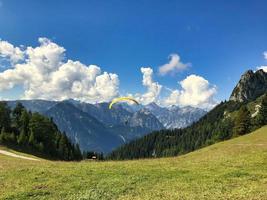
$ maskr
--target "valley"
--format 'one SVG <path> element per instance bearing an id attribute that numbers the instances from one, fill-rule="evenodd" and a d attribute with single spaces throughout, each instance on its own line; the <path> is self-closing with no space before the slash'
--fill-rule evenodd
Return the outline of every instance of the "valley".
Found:
<path id="1" fill-rule="evenodd" d="M 267 1 L 214 1 L 210 0 L 194 1 L 121 1 L 90 1 L 78 0 L 72 1 L 0 0 L 0 200 L 267 200 Z"/>
<path id="2" fill-rule="evenodd" d="M 18 102 L 21 102 L 26 109 L 34 112 L 38 112 L 48 117 L 51 117 L 61 131 L 66 133 L 73 143 L 78 143 L 82 151 L 94 151 L 108 153 L 119 146 L 148 134 L 153 131 L 169 128 L 180 128 L 188 126 L 203 116 L 207 112 L 201 109 L 190 107 L 181 108 L 177 106 L 173 106 L 170 108 L 161 107 L 155 103 L 153 103 L 146 105 L 132 106 L 125 104 L 116 104 L 112 110 L 108 108 L 109 103 L 103 103 L 93 104 L 76 101 L 69 99 L 71 100 L 59 101 L 33 100 L 6 101 L 11 108 L 14 108 Z"/>

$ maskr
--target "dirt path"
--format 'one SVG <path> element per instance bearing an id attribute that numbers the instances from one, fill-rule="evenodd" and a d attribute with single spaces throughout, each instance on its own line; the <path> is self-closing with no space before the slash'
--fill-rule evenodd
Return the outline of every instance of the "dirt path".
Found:
<path id="1" fill-rule="evenodd" d="M 18 155 L 14 153 L 9 152 L 4 150 L 0 150 L 0 154 L 4 154 L 5 155 L 14 157 L 28 160 L 39 161 L 38 159 L 28 157 L 24 156 Z"/>

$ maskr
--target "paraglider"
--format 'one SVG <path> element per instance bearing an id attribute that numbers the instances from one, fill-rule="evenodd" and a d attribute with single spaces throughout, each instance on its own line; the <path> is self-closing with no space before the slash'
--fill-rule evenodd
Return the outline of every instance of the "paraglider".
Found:
<path id="1" fill-rule="evenodd" d="M 129 101 L 134 103 L 138 105 L 139 105 L 138 101 L 137 101 L 134 99 L 130 97 L 121 97 L 113 99 L 109 105 L 109 109 L 112 109 L 113 104 L 114 104 L 121 101 Z M 128 118 L 125 122 L 125 126 L 127 126 L 129 122 L 128 123 Z"/>
<path id="2" fill-rule="evenodd" d="M 129 97 L 119 97 L 114 99 L 113 99 L 111 103 L 109 105 L 109 109 L 111 109 L 113 105 L 114 104 L 121 101 L 128 101 L 133 102 L 138 105 L 140 104 L 133 98 Z"/>

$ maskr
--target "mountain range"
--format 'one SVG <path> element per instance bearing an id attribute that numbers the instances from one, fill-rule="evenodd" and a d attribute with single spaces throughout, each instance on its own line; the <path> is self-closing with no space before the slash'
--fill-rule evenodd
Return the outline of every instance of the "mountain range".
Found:
<path id="1" fill-rule="evenodd" d="M 153 102 L 145 106 L 146 109 L 156 116 L 166 129 L 183 128 L 191 124 L 207 113 L 205 110 L 198 108 L 190 107 L 192 106 L 181 107 L 173 105 L 167 108 L 158 106 L 157 104 Z"/>
<path id="2" fill-rule="evenodd" d="M 131 159 L 155 157 L 174 156 L 181 155 L 212 144 L 248 133 L 259 128 L 267 123 L 267 73 L 261 70 L 254 72 L 251 70 L 247 70 L 241 77 L 235 88 L 234 88 L 228 101 L 223 101 L 198 120 L 198 121 L 187 127 L 182 129 L 166 130 L 156 131 L 145 136 L 146 137 L 139 138 L 119 147 L 108 156 L 111 159 Z M 152 104 L 148 106 L 155 114 L 161 113 L 162 121 L 167 119 L 173 115 L 167 114 L 165 118 L 165 109 L 156 109 L 156 105 Z M 169 112 L 177 110 L 175 107 L 168 108 Z M 190 113 L 187 108 L 183 108 L 187 114 Z M 163 124 L 168 127 L 168 122 Z M 181 111 L 179 115 L 183 115 Z"/>
<path id="3" fill-rule="evenodd" d="M 168 108 L 162 107 L 155 103 L 151 103 L 147 105 L 141 105 L 135 106 L 124 103 L 114 105 L 112 109 L 108 108 L 109 103 L 101 103 L 93 104 L 76 101 L 69 99 L 71 100 L 59 101 L 33 100 L 27 100 L 7 101 L 8 105 L 13 109 L 18 102 L 21 102 L 25 107 L 33 112 L 38 112 L 52 118 L 60 130 L 60 131 L 65 132 L 72 141 L 79 144 L 82 150 L 108 153 L 114 149 L 137 138 L 139 138 L 151 132 L 164 129 L 184 128 L 196 121 L 207 112 L 199 108 L 187 107 L 181 108 L 177 106 L 172 106 Z"/>

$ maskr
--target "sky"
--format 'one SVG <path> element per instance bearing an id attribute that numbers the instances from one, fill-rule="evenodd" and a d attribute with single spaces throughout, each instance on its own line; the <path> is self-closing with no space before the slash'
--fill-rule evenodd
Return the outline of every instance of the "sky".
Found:
<path id="1" fill-rule="evenodd" d="M 38 99 L 61 100 L 70 98 L 91 103 L 97 102 L 108 101 L 117 96 L 132 96 L 142 103 L 146 104 L 154 101 L 163 106 L 177 105 L 182 106 L 191 106 L 209 109 L 221 101 L 229 98 L 230 94 L 242 74 L 249 69 L 256 70 L 260 67 L 267 70 L 267 2 L 263 0 L 249 1 L 245 0 L 201 1 L 196 0 L 188 1 L 138 1 L 119 1 L 115 0 L 103 1 L 77 1 L 0 0 L 0 99 Z"/>

